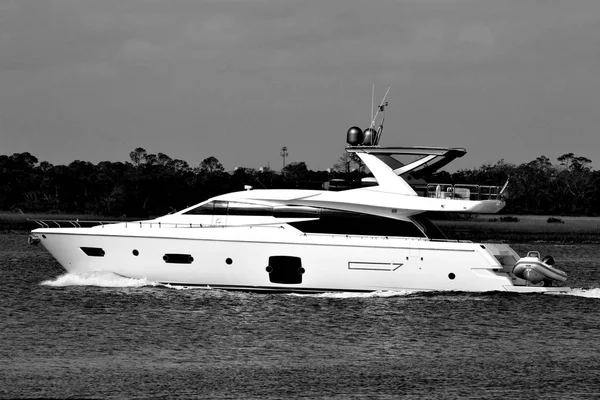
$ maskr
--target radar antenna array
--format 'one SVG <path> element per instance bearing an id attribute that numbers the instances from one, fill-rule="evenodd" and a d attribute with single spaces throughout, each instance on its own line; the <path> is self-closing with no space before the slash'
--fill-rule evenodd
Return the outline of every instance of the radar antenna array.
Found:
<path id="1" fill-rule="evenodd" d="M 388 104 L 386 99 L 391 87 L 388 88 L 382 100 L 377 107 L 377 111 L 374 114 L 374 95 L 375 89 L 373 84 L 372 96 L 371 119 L 369 127 L 363 131 L 359 127 L 355 126 L 350 128 L 347 133 L 347 143 L 351 146 L 378 146 L 384 128 L 385 114 L 385 108 Z M 381 121 L 377 129 L 375 129 L 377 118 L 381 112 Z"/>

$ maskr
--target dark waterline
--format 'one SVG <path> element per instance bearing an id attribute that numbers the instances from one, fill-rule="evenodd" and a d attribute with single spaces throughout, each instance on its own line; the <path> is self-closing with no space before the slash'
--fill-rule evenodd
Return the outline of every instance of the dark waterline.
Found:
<path id="1" fill-rule="evenodd" d="M 600 275 L 600 245 L 519 245 L 513 247 L 522 255 L 529 249 L 552 255 L 569 276 L 571 295 L 436 293 L 402 293 L 295 295 L 242 293 L 213 290 L 181 290 L 107 274 L 68 276 L 41 247 L 28 246 L 24 235 L 0 235 L 0 269 L 2 273 L 0 316 L 0 398 L 82 398 L 401 398 L 597 398 L 600 394 L 600 358 L 596 347 L 600 340 Z"/>

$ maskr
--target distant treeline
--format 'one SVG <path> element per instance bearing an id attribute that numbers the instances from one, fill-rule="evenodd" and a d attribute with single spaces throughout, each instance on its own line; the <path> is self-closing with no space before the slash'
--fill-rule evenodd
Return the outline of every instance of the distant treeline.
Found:
<path id="1" fill-rule="evenodd" d="M 194 168 L 185 161 L 171 158 L 163 153 L 149 154 L 142 147 L 130 152 L 130 160 L 126 162 L 114 162 L 104 161 L 97 164 L 77 160 L 67 165 L 53 165 L 46 161 L 39 162 L 36 157 L 27 152 L 0 156 L 0 210 L 30 213 L 84 213 L 111 216 L 141 217 L 164 214 L 185 208 L 215 195 L 243 189 L 247 185 L 257 188 L 296 188 L 321 189 L 324 182 L 334 178 L 343 178 L 356 186 L 360 186 L 360 179 L 367 175 L 356 158 L 343 155 L 330 171 L 310 171 L 304 162 L 289 163 L 280 173 L 267 168 L 256 169 L 242 168 L 227 172 L 215 157 L 207 158 Z M 600 172 L 591 170 L 589 159 L 568 153 L 558 158 L 558 164 L 554 165 L 544 156 L 525 164 L 515 165 L 500 161 L 494 165 L 484 165 L 476 169 L 460 170 L 454 173 L 441 172 L 425 178 L 428 182 L 500 185 L 510 177 L 506 213 L 600 215 Z"/>

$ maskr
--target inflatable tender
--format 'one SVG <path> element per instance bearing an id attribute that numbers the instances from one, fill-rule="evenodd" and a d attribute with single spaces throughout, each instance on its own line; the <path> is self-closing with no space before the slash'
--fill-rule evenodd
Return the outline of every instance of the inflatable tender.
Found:
<path id="1" fill-rule="evenodd" d="M 520 259 L 515 265 L 513 270 L 513 274 L 518 277 L 526 280 L 534 284 L 544 281 L 544 285 L 550 285 L 554 282 L 565 282 L 567 279 L 567 274 L 554 266 L 555 262 L 552 256 L 547 256 L 542 259 L 540 257 L 540 253 L 536 251 L 529 251 L 527 256 Z"/>

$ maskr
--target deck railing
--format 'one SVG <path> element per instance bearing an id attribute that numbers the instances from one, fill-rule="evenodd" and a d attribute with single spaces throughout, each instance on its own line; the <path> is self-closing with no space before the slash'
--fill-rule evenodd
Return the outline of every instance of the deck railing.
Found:
<path id="1" fill-rule="evenodd" d="M 169 223 L 154 221 L 91 221 L 69 220 L 32 220 L 41 228 L 78 228 L 99 226 L 103 228 L 108 225 L 120 224 L 127 228 L 202 228 L 220 228 L 243 227 L 250 227 L 255 226 L 279 228 L 283 224 L 279 221 L 270 222 L 266 223 L 246 224 L 233 225 L 213 224 L 187 223 L 180 222 L 178 223 Z"/>
<path id="2" fill-rule="evenodd" d="M 428 197 L 479 201 L 480 200 L 495 200 L 499 199 L 501 188 L 501 186 L 468 184 L 452 184 L 432 183 L 425 185 L 415 185 L 413 188 L 419 196 Z"/>
<path id="3" fill-rule="evenodd" d="M 167 228 L 195 228 L 212 227 L 218 225 L 191 223 L 168 223 L 153 221 L 113 221 L 73 220 L 35 220 L 33 221 L 42 228 L 48 228 L 57 227 L 61 228 L 70 227 L 78 228 L 87 227 L 99 226 L 103 227 L 107 225 L 117 224 L 121 224 L 127 227 L 146 227 L 150 228 L 154 227 L 159 228 L 163 227 Z"/>

